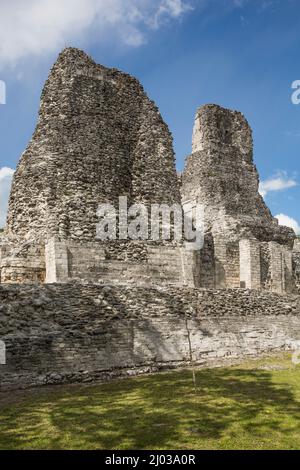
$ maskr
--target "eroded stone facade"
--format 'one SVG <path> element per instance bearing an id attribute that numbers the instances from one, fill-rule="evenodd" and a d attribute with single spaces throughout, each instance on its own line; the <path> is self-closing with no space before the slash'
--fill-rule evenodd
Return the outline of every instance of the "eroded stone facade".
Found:
<path id="1" fill-rule="evenodd" d="M 97 211 L 99 203 L 118 203 L 119 196 L 127 196 L 129 204 L 136 202 L 163 202 L 167 204 L 180 203 L 180 194 L 176 175 L 174 154 L 171 135 L 156 106 L 146 95 L 140 83 L 134 78 L 117 70 L 98 65 L 83 52 L 73 49 L 66 49 L 61 54 L 51 71 L 42 93 L 38 124 L 31 140 L 19 163 L 13 179 L 6 230 L 7 234 L 34 240 L 55 237 L 80 241 L 93 241 L 96 235 Z"/>
<path id="2" fill-rule="evenodd" d="M 192 154 L 188 157 L 183 175 L 177 178 L 171 135 L 156 106 L 146 95 L 140 83 L 134 78 L 117 70 L 98 65 L 83 52 L 76 49 L 66 49 L 60 55 L 51 71 L 42 93 L 38 124 L 31 140 L 19 163 L 13 179 L 6 230 L 0 239 L 1 283 L 42 283 L 67 282 L 74 279 L 100 283 L 122 284 L 187 286 L 209 288 L 249 288 L 286 292 L 295 290 L 299 281 L 297 252 L 291 254 L 295 236 L 292 229 L 280 226 L 272 216 L 258 190 L 259 178 L 253 159 L 253 145 L 251 128 L 242 114 L 214 105 L 203 106 L 197 112 L 193 131 Z M 97 211 L 99 203 L 110 203 L 117 208 L 119 196 L 127 196 L 129 206 L 133 203 L 185 204 L 189 201 L 204 206 L 205 237 L 203 249 L 191 253 L 179 242 L 121 241 L 98 242 L 96 235 Z"/>
<path id="3" fill-rule="evenodd" d="M 127 197 L 128 206 L 137 203 L 155 203 L 171 205 L 181 203 L 180 191 L 176 173 L 172 137 L 155 104 L 148 98 L 138 80 L 117 70 L 98 65 L 83 52 L 76 49 L 66 49 L 60 55 L 51 71 L 42 93 L 38 123 L 33 136 L 17 167 L 13 180 L 5 235 L 0 238 L 1 260 L 1 282 L 64 282 L 73 278 L 100 282 L 150 284 L 154 282 L 181 285 L 183 275 L 187 278 L 187 286 L 194 282 L 188 271 L 194 267 L 189 263 L 190 253 L 183 253 L 181 244 L 169 242 L 139 243 L 124 241 L 100 244 L 96 239 L 97 210 L 100 203 L 109 203 L 117 208 L 120 196 Z M 185 274 L 182 268 L 186 263 Z"/>
<path id="4" fill-rule="evenodd" d="M 193 133 L 192 154 L 187 158 L 185 169 L 181 177 L 181 189 L 183 202 L 191 199 L 204 206 L 206 242 L 203 251 L 202 257 L 207 260 L 205 269 L 211 273 L 202 278 L 201 287 L 218 287 L 223 288 L 238 287 L 256 289 L 268 289 L 278 292 L 293 291 L 295 287 L 292 265 L 292 250 L 295 238 L 294 230 L 279 225 L 277 219 L 273 218 L 262 197 L 259 193 L 259 179 L 257 170 L 253 162 L 253 145 L 251 128 L 242 113 L 222 108 L 215 105 L 205 105 L 197 111 Z"/>

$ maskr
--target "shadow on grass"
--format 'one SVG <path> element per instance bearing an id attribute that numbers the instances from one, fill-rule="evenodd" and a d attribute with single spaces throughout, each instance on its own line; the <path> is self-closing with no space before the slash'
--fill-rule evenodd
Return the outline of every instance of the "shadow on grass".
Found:
<path id="1" fill-rule="evenodd" d="M 270 435 L 275 431 L 284 433 L 285 437 L 299 429 L 300 407 L 290 387 L 273 383 L 271 372 L 256 370 L 229 369 L 198 370 L 197 377 L 199 393 L 194 395 L 190 371 L 184 371 L 115 382 L 96 386 L 55 389 L 45 392 L 35 400 L 21 402 L 0 411 L 0 448 L 99 449 L 187 448 L 192 445 L 202 447 L 206 440 L 217 440 L 226 434 L 242 433 L 257 437 Z"/>

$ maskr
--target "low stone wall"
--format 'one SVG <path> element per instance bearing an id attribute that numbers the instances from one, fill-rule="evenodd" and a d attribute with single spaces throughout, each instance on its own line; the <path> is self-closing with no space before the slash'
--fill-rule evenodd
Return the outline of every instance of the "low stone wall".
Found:
<path id="1" fill-rule="evenodd" d="M 23 243 L 9 243 L 6 241 L 0 239 L 0 283 L 8 283 L 12 284 L 21 283 L 41 283 L 45 282 L 45 253 L 44 244 L 27 242 Z"/>
<path id="2" fill-rule="evenodd" d="M 0 391 L 49 384 L 87 381 L 119 375 L 143 373 L 188 364 L 191 359 L 200 364 L 215 358 L 240 357 L 296 347 L 300 340 L 300 297 L 293 295 L 284 296 L 266 292 L 239 289 L 231 290 L 207 290 L 183 288 L 134 288 L 77 283 L 66 284 L 40 285 L 0 285 L 0 338 L 6 345 L 6 365 L 0 365 Z"/>
<path id="3" fill-rule="evenodd" d="M 52 238 L 46 245 L 45 253 L 46 263 L 46 283 L 64 283 L 72 280 L 85 281 L 102 284 L 136 286 L 170 286 L 181 287 L 185 285 L 192 287 L 197 287 L 199 283 L 199 276 L 195 259 L 195 252 L 187 250 L 180 246 L 172 243 L 163 245 L 153 243 L 128 241 L 121 243 L 110 242 L 106 243 L 99 242 L 81 243 L 70 241 L 58 241 Z"/>

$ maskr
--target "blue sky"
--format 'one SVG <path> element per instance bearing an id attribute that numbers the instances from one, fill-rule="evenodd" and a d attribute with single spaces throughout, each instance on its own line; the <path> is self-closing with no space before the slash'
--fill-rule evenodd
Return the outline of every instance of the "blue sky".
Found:
<path id="1" fill-rule="evenodd" d="M 118 68 L 138 77 L 148 94 L 158 105 L 173 134 L 178 170 L 183 169 L 185 157 L 191 152 L 191 135 L 196 108 L 206 103 L 215 103 L 243 112 L 254 130 L 254 158 L 263 183 L 262 190 L 266 201 L 274 215 L 280 215 L 280 220 L 293 226 L 300 232 L 299 183 L 300 105 L 293 104 L 291 100 L 293 82 L 300 79 L 299 55 L 300 43 L 300 2 L 296 0 L 74 0 L 11 0 L 7 2 L 0 1 L 0 79 L 6 83 L 7 90 L 6 105 L 0 105 L 0 225 L 3 225 L 7 196 L 12 173 L 33 132 L 37 117 L 39 98 L 43 84 L 58 53 L 65 46 L 75 46 L 86 50 L 99 63 Z"/>

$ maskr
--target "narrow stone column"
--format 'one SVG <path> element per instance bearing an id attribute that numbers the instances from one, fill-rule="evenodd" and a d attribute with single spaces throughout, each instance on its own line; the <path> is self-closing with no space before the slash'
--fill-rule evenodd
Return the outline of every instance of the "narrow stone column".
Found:
<path id="1" fill-rule="evenodd" d="M 240 286 L 249 289 L 261 289 L 261 278 L 260 255 L 260 245 L 258 241 L 254 239 L 243 239 L 239 241 L 240 255 Z"/>
<path id="2" fill-rule="evenodd" d="M 271 291 L 279 293 L 283 293 L 285 289 L 284 268 L 284 261 L 282 252 L 281 248 L 279 244 L 275 242 L 269 242 L 270 263 L 271 281 Z"/>

